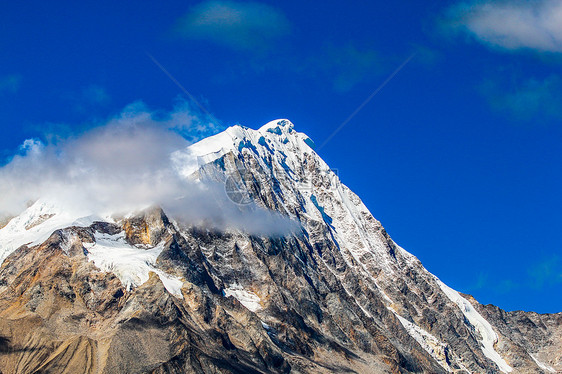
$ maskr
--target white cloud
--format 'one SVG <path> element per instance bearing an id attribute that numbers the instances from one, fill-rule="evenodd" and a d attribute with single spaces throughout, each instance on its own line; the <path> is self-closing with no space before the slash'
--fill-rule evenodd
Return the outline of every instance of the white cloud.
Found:
<path id="1" fill-rule="evenodd" d="M 58 140 L 50 144 L 46 144 L 36 139 L 27 139 L 20 148 L 21 154 L 15 156 L 11 162 L 0 169 L 0 206 L 2 210 L 14 213 L 20 211 L 28 201 L 43 197 L 53 198 L 76 207 L 82 207 L 98 211 L 109 209 L 122 210 L 132 209 L 151 203 L 156 197 L 154 191 L 163 192 L 167 184 L 164 179 L 173 172 L 167 164 L 166 159 L 172 151 L 188 145 L 187 141 L 173 130 L 176 124 L 172 119 L 173 114 L 159 120 L 141 104 L 137 103 L 127 108 L 120 115 L 97 127 L 79 136 L 72 136 Z"/>
<path id="2" fill-rule="evenodd" d="M 208 40 L 238 50 L 268 49 L 273 41 L 290 33 L 291 24 L 283 13 L 272 6 L 256 2 L 212 1 L 205 1 L 192 8 L 180 21 L 177 30 L 184 38 Z"/>
<path id="3" fill-rule="evenodd" d="M 465 3 L 452 7 L 449 11 L 449 18 L 453 27 L 459 28 L 467 32 L 483 43 L 508 50 L 529 49 L 545 52 L 562 52 L 562 0 L 537 0 L 535 1 L 492 1 Z"/>
<path id="4" fill-rule="evenodd" d="M 562 100 L 562 79 L 556 75 L 552 75 L 542 79 L 530 78 L 519 82 L 515 85 L 512 83 L 503 82 L 497 77 L 484 81 L 480 86 L 480 90 L 488 100 L 494 109 L 510 114 L 514 119 L 524 121 L 542 121 L 562 118 L 562 109 L 559 104 Z M 511 82 L 518 79 L 512 77 L 509 81 Z"/>
<path id="5" fill-rule="evenodd" d="M 125 214 L 143 209 L 155 204 L 163 207 L 165 211 L 189 224 L 203 224 L 219 229 L 231 227 L 257 234 L 268 233 L 282 233 L 293 229 L 293 224 L 283 217 L 254 206 L 243 210 L 228 200 L 222 184 L 196 183 L 185 178 L 178 170 L 179 166 L 172 155 L 176 152 L 184 152 L 183 161 L 189 155 L 185 150 L 190 143 L 217 131 L 217 125 L 192 113 L 186 103 L 169 113 L 149 111 L 142 103 L 136 103 L 126 108 L 122 113 L 103 124 L 81 135 L 66 137 L 48 145 L 36 139 L 27 139 L 20 148 L 20 154 L 15 156 L 10 163 L 0 168 L 0 216 L 14 215 L 24 210 L 29 201 L 43 198 L 83 215 Z"/>

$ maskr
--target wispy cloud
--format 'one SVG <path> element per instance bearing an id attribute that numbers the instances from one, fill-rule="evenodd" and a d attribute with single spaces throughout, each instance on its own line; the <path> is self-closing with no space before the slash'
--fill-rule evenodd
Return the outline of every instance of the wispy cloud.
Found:
<path id="1" fill-rule="evenodd" d="M 110 101 L 111 97 L 107 92 L 104 87 L 94 84 L 87 86 L 82 89 L 82 96 L 83 100 L 89 103 L 99 105 L 105 105 Z"/>
<path id="2" fill-rule="evenodd" d="M 516 83 L 510 82 L 505 82 L 496 77 L 485 80 L 480 86 L 479 89 L 489 102 L 493 109 L 509 114 L 513 119 L 524 121 L 535 120 L 545 120 L 558 119 L 562 118 L 562 108 L 560 104 L 562 101 L 562 79 L 555 74 L 543 79 L 538 79 L 532 78 L 521 81 L 516 79 Z"/>
<path id="3" fill-rule="evenodd" d="M 212 182 L 199 183 L 187 177 L 184 171 L 198 165 L 199 159 L 186 148 L 193 142 L 218 131 L 218 126 L 191 110 L 187 103 L 169 112 L 151 111 L 141 102 L 129 106 L 118 115 L 82 134 L 64 137 L 54 136 L 54 141 L 48 142 L 37 139 L 28 139 L 23 142 L 19 153 L 6 165 L 0 168 L 0 217 L 20 214 L 30 200 L 44 199 L 54 202 L 68 211 L 83 215 L 103 215 L 135 212 L 155 204 L 163 207 L 165 211 L 183 223 L 202 225 L 220 230 L 230 228 L 238 229 L 255 234 L 283 234 L 295 229 L 294 223 L 286 218 L 255 206 L 240 207 L 229 200 L 225 192 L 224 184 Z"/>
<path id="4" fill-rule="evenodd" d="M 552 255 L 552 256 L 544 258 L 531 266 L 528 272 L 531 282 L 531 286 L 539 289 L 545 286 L 551 286 L 557 284 L 562 283 L 562 259 L 556 255 Z"/>
<path id="5" fill-rule="evenodd" d="M 231 48 L 235 50 L 262 50 L 272 48 L 272 43 L 279 38 L 289 34 L 291 30 L 291 24 L 283 12 L 272 6 L 256 2 L 239 2 L 224 0 L 226 1 L 206 1 L 195 6 L 183 17 L 179 20 L 177 31 L 182 37 L 190 39 L 208 40 Z"/>
<path id="6" fill-rule="evenodd" d="M 106 105 L 110 103 L 111 97 L 104 87 L 96 84 L 92 84 L 82 87 L 79 91 L 65 94 L 65 98 L 71 102 L 75 111 L 82 113 L 87 112 Z"/>
<path id="7" fill-rule="evenodd" d="M 337 92 L 348 92 L 359 83 L 372 81 L 376 77 L 380 75 L 383 70 L 380 56 L 375 50 L 368 48 L 359 48 L 352 44 L 342 45 L 344 46 L 330 44 L 325 46 L 312 57 L 309 58 L 306 70 L 312 74 L 320 75 L 323 79 L 328 79 L 332 81 L 333 89 Z"/>
<path id="8" fill-rule="evenodd" d="M 392 68 L 399 61 L 397 56 L 386 56 L 373 47 L 364 44 L 358 45 L 352 42 L 345 43 L 325 43 L 302 50 L 295 48 L 271 51 L 266 54 L 254 54 L 250 56 L 233 56 L 228 62 L 232 67 L 228 72 L 211 77 L 215 82 L 221 84 L 239 82 L 248 75 L 260 75 L 265 77 L 270 74 L 282 74 L 293 83 L 305 81 L 309 84 L 313 84 L 323 90 L 331 90 L 337 93 L 346 93 L 362 84 L 371 86 Z"/>
<path id="9" fill-rule="evenodd" d="M 21 75 L 17 74 L 12 74 L 0 77 L 0 94 L 5 93 L 9 93 L 7 92 L 13 93 L 19 90 L 21 83 L 22 79 Z"/>
<path id="10" fill-rule="evenodd" d="M 520 288 L 521 284 L 514 281 L 510 279 L 493 279 L 489 274 L 484 272 L 480 272 L 477 277 L 475 281 L 467 290 L 470 292 L 475 292 L 480 291 L 485 289 L 500 294 L 506 294 Z"/>
<path id="11" fill-rule="evenodd" d="M 33 139 L 26 140 L 21 147 L 20 152 L 12 161 L 0 169 L 0 208 L 15 214 L 24 207 L 27 201 L 43 197 L 48 197 L 69 202 L 74 205 L 92 204 L 95 210 L 102 210 L 114 205 L 117 210 L 126 209 L 130 205 L 143 205 L 151 202 L 143 200 L 142 195 L 150 191 L 151 180 L 146 180 L 145 175 L 154 174 L 154 188 L 164 190 L 166 182 L 160 178 L 172 171 L 164 165 L 166 159 L 172 151 L 186 146 L 190 143 L 175 131 L 176 126 L 184 126 L 175 119 L 182 114 L 180 110 L 164 115 L 150 111 L 141 103 L 134 103 L 118 115 L 86 132 L 78 135 L 63 135 L 53 134 L 49 142 Z M 106 199 L 111 200 L 107 207 L 102 201 Z"/>
<path id="12" fill-rule="evenodd" d="M 562 2 L 558 0 L 514 1 L 480 1 L 464 2 L 451 7 L 448 12 L 447 23 L 450 28 L 466 32 L 480 42 L 498 48 L 509 50 L 529 49 L 545 52 L 562 52 Z"/>
<path id="13" fill-rule="evenodd" d="M 478 292 L 484 289 L 499 294 L 508 294 L 518 291 L 527 290 L 524 292 L 533 292 L 537 290 L 562 284 L 562 258 L 555 254 L 544 256 L 533 261 L 531 261 L 526 273 L 518 274 L 516 278 L 512 279 L 506 278 L 498 278 L 496 274 L 491 274 L 484 272 L 479 273 L 472 285 L 468 287 L 468 292 Z"/>

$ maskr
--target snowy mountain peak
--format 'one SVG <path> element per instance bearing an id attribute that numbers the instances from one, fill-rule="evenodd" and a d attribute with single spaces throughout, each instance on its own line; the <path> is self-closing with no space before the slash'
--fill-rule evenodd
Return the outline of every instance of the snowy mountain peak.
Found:
<path id="1" fill-rule="evenodd" d="M 293 131 L 294 127 L 294 125 L 290 120 L 286 119 L 278 119 L 269 122 L 262 126 L 258 131 L 262 132 L 265 131 L 276 133 L 282 132 L 287 133 L 289 133 Z"/>
<path id="2" fill-rule="evenodd" d="M 319 372 L 429 372 L 433 373 L 518 372 L 516 368 L 534 369 L 557 365 L 545 349 L 520 338 L 504 321 L 524 319 L 485 307 L 446 286 L 424 268 L 418 259 L 395 243 L 358 197 L 347 187 L 314 150 L 314 142 L 286 119 L 276 119 L 255 130 L 238 125 L 170 154 L 171 163 L 186 188 L 208 181 L 225 188 L 200 196 L 179 207 L 202 215 L 212 201 L 219 201 L 218 212 L 227 224 L 218 230 L 168 217 L 164 209 L 156 208 L 115 218 L 83 217 L 41 199 L 0 230 L 0 261 L 9 257 L 0 270 L 0 313 L 4 300 L 24 306 L 15 315 L 32 315 L 43 300 L 50 300 L 42 290 L 54 289 L 35 285 L 28 304 L 7 285 L 20 273 L 34 274 L 35 261 L 54 261 L 52 268 L 79 269 L 79 276 L 68 270 L 56 272 L 57 276 L 68 276 L 69 281 L 56 278 L 53 283 L 66 285 L 52 297 L 73 293 L 90 308 L 104 298 L 114 323 L 98 322 L 119 330 L 129 320 L 162 318 L 166 327 L 145 323 L 166 335 L 151 352 L 169 352 L 180 349 L 174 358 L 147 356 L 141 373 L 167 362 L 160 372 L 182 372 L 177 365 L 200 360 L 242 365 L 229 372 Z M 556 328 L 535 333 L 537 342 L 555 347 Z M 536 325 L 555 325 L 555 318 L 530 315 Z M 188 352 L 203 352 L 208 349 L 215 356 L 191 357 Z M 298 230 L 278 230 L 289 221 L 298 225 Z M 114 340 L 127 353 L 131 342 Z M 87 315 L 81 303 L 75 312 L 77 316 Z M 187 332 L 200 335 L 196 340 L 183 335 Z M 246 229 L 265 228 L 260 235 Z M 246 204 L 240 198 L 249 197 L 254 204 Z M 169 340 L 178 339 L 172 350 Z M 142 323 L 127 331 L 138 331 Z M 80 336 L 97 336 L 86 331 Z M 62 251 L 44 250 L 56 246 Z M 190 349 L 199 342 L 205 346 Z M 119 339 L 127 334 L 112 334 Z M 145 345 L 156 344 L 149 338 Z M 101 312 L 91 318 L 101 318 Z"/>
<path id="3" fill-rule="evenodd" d="M 204 139 L 190 146 L 186 149 L 175 152 L 171 157 L 181 174 L 187 177 L 195 172 L 202 166 L 218 159 L 231 152 L 237 156 L 245 149 L 253 152 L 261 158 L 276 154 L 290 163 L 298 162 L 293 156 L 312 152 L 315 143 L 306 135 L 295 131 L 292 123 L 285 118 L 268 122 L 257 130 L 237 125 L 228 128 L 220 133 Z M 323 161 L 323 167 L 328 168 Z"/>

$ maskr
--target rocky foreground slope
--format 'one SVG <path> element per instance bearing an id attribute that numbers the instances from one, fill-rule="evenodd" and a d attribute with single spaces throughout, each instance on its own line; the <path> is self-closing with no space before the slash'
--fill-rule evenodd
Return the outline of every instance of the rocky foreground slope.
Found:
<path id="1" fill-rule="evenodd" d="M 209 222 L 187 223 L 156 206 L 121 218 L 75 217 L 47 201 L 40 200 L 0 230 L 0 373 L 481 373 L 546 373 L 562 371 L 562 314 L 544 315 L 521 312 L 507 312 L 452 290 L 427 271 L 415 257 L 397 245 L 354 193 L 345 186 L 313 150 L 313 142 L 284 119 L 254 130 L 236 126 L 172 155 L 180 173 L 190 180 L 226 185 L 226 194 L 236 203 L 208 194 L 227 211 L 235 207 L 241 225 L 217 227 Z M 260 222 L 273 222 L 256 230 Z M 266 215 L 277 211 L 281 217 Z"/>

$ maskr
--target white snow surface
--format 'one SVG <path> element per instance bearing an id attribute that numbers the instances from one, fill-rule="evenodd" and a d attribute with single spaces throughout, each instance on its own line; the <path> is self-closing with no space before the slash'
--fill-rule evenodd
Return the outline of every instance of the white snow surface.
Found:
<path id="1" fill-rule="evenodd" d="M 93 261 L 95 265 L 103 271 L 112 272 L 119 278 L 127 290 L 140 286 L 149 279 L 149 272 L 155 272 L 160 278 L 166 289 L 173 295 L 183 298 L 181 292 L 182 280 L 174 276 L 170 275 L 155 267 L 156 260 L 164 248 L 162 243 L 153 248 L 148 249 L 135 247 L 127 243 L 123 233 L 112 235 L 97 233 L 95 235 L 95 243 L 83 243 L 88 253 L 87 256 L 89 260 Z"/>
<path id="2" fill-rule="evenodd" d="M 172 159 L 180 175 L 188 177 L 198 170 L 200 166 L 212 162 L 229 152 L 240 153 L 244 147 L 240 144 L 247 144 L 254 147 L 260 156 L 264 156 L 267 151 L 263 144 L 268 143 L 268 146 L 283 152 L 292 161 L 296 161 L 293 156 L 294 152 L 287 151 L 294 151 L 297 147 L 302 154 L 302 147 L 310 148 L 306 141 L 310 140 L 305 134 L 294 131 L 294 126 L 288 119 L 279 119 L 268 123 L 257 130 L 250 129 L 239 125 L 233 126 L 220 133 L 202 140 L 182 150 L 177 151 L 173 153 Z"/>
<path id="3" fill-rule="evenodd" d="M 482 317 L 469 301 L 464 298 L 456 291 L 446 285 L 435 276 L 436 283 L 437 282 L 442 290 L 450 300 L 457 304 L 463 314 L 480 335 L 482 339 L 481 341 L 483 354 L 494 362 L 499 367 L 502 372 L 508 373 L 514 371 L 493 347 L 498 340 L 498 337 L 489 322 Z"/>
<path id="4" fill-rule="evenodd" d="M 160 278 L 166 288 L 171 294 L 182 297 L 181 288 L 183 281 L 174 276 L 170 275 L 155 267 L 156 259 L 163 249 L 162 245 L 149 249 L 137 248 L 126 243 L 123 235 L 109 236 L 104 234 L 96 233 L 95 237 L 96 243 L 83 243 L 88 251 L 88 257 L 100 270 L 114 272 L 128 290 L 137 287 L 147 281 L 151 270 L 155 272 Z M 113 222 L 109 216 L 103 218 L 83 212 L 73 212 L 51 201 L 40 199 L 18 216 L 12 219 L 5 227 L 0 230 L 0 264 L 12 253 L 23 245 L 33 246 L 42 244 L 57 230 L 73 226 L 88 227 L 96 221 Z"/>
<path id="5" fill-rule="evenodd" d="M 261 299 L 254 293 L 245 289 L 241 286 L 237 284 L 233 284 L 223 290 L 225 297 L 232 296 L 238 300 L 242 305 L 252 312 L 256 312 L 261 310 L 262 308 L 260 304 Z"/>
<path id="6" fill-rule="evenodd" d="M 85 227 L 91 225 L 94 221 L 103 219 L 90 215 L 84 215 L 84 212 L 73 212 L 53 202 L 40 199 L 28 208 L 18 216 L 12 219 L 5 227 L 0 230 L 0 264 L 13 252 L 20 247 L 24 245 L 33 246 L 41 244 L 49 238 L 56 230 L 72 226 L 80 226 Z"/>
<path id="7" fill-rule="evenodd" d="M 432 356 L 443 368 L 449 372 L 453 370 L 447 362 L 447 358 L 445 353 L 446 345 L 438 340 L 436 337 L 399 315 L 395 310 L 390 309 L 396 316 L 404 327 L 408 332 L 428 354 Z"/>
<path id="8" fill-rule="evenodd" d="M 530 354 L 531 357 L 539 367 L 543 370 L 548 371 L 546 372 L 556 373 L 556 370 L 553 368 L 545 364 L 537 359 L 534 355 Z"/>

